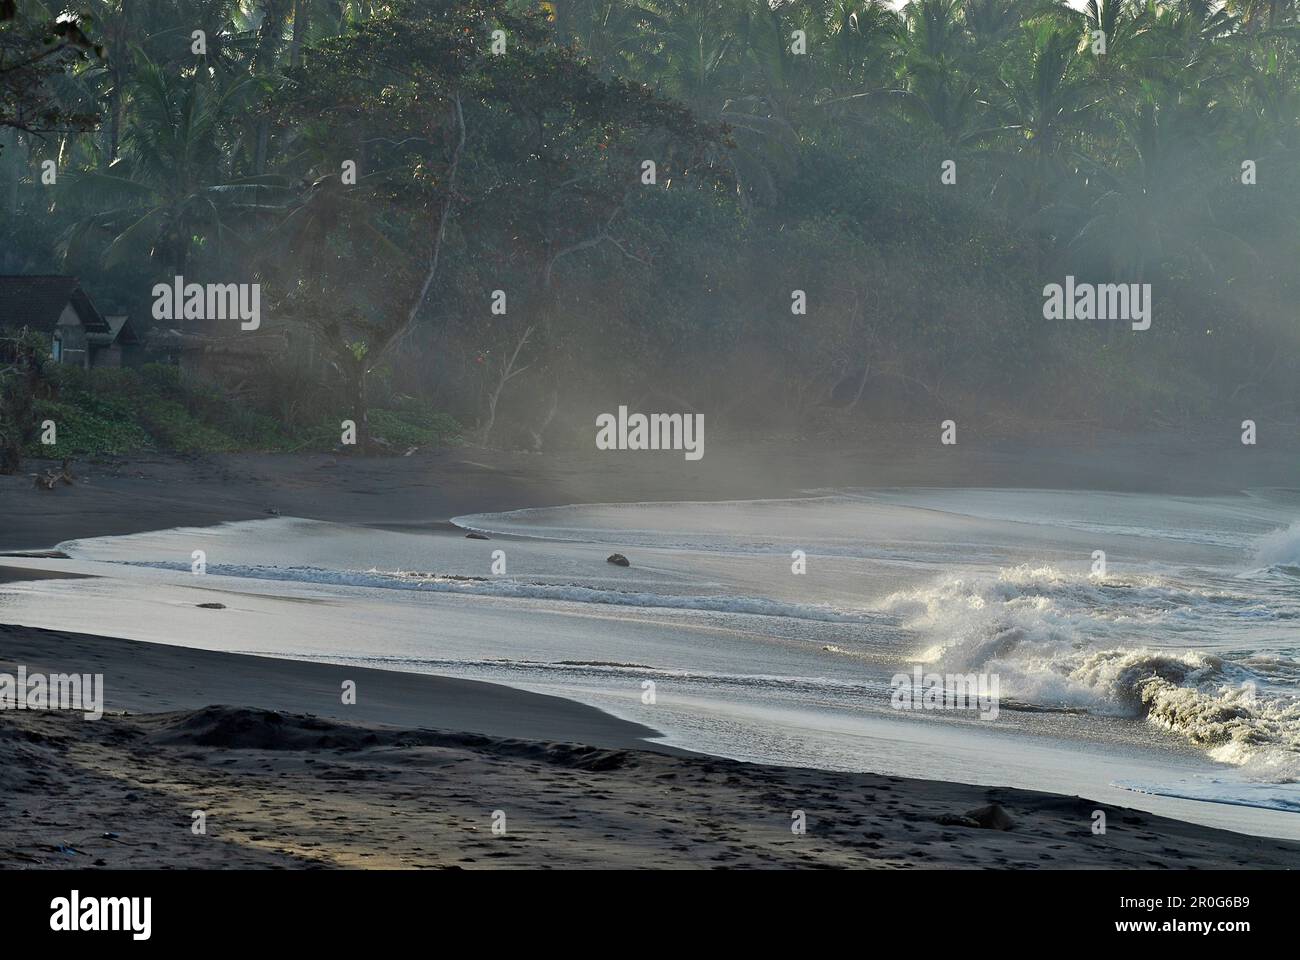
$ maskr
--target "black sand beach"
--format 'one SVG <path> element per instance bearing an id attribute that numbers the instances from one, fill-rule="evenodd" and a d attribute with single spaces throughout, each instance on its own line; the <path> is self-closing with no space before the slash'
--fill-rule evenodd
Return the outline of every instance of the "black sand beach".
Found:
<path id="1" fill-rule="evenodd" d="M 255 454 L 110 458 L 76 463 L 76 485 L 37 490 L 28 475 L 0 477 L 1 551 L 42 551 L 66 540 L 279 515 L 399 528 L 429 528 L 460 514 L 579 503 L 780 498 L 831 487 L 974 486 L 1165 493 L 1172 496 L 1230 494 L 1252 487 L 1297 485 L 1300 437 L 1289 437 L 1249 451 L 1249 457 L 1221 455 L 1242 449 L 1232 423 L 1204 426 L 1191 433 L 1159 437 L 1118 434 L 1002 434 L 970 428 L 956 448 L 936 444 L 937 425 L 928 423 L 891 427 L 849 443 L 719 442 L 707 457 L 683 471 L 680 460 L 614 451 L 540 455 L 465 447 L 418 452 L 409 457 Z M 27 467 L 33 473 L 43 465 L 33 460 Z"/>
<path id="2" fill-rule="evenodd" d="M 0 865 L 10 868 L 109 867 L 678 867 L 1283 868 L 1300 867 L 1300 845 L 1230 833 L 1128 810 L 1107 807 L 1108 833 L 1092 834 L 1093 801 L 1027 791 L 748 764 L 683 754 L 648 741 L 656 732 L 566 700 L 473 681 L 227 654 L 0 625 L 0 668 L 104 673 L 108 712 L 93 723 L 75 714 L 0 711 Z M 664 477 L 627 458 L 586 459 L 460 450 L 360 461 L 325 456 L 160 458 L 79 465 L 77 484 L 44 493 L 18 477 L 0 478 L 5 517 L 0 549 L 46 551 L 66 539 L 282 514 L 398 528 L 434 527 L 460 512 L 586 501 L 776 497 L 824 486 L 952 482 L 1036 486 L 1098 485 L 1113 488 L 1228 493 L 1247 485 L 1294 482 L 1293 460 L 1287 452 L 1264 454 L 1248 472 L 1184 470 L 1177 463 L 1205 456 L 1195 439 L 1138 457 L 1134 441 L 1116 438 L 1103 453 L 1084 443 L 1021 457 L 994 445 L 945 472 L 931 444 L 885 458 L 868 449 L 836 454 L 798 445 L 779 455 L 764 447 L 718 455 L 693 479 L 676 470 Z M 25 570 L 21 556 L 0 564 L 0 584 L 57 572 Z M 339 690 L 345 679 L 357 684 L 357 704 L 343 704 Z M 207 834 L 190 831 L 194 810 L 206 811 Z M 496 810 L 510 823 L 502 836 L 491 830 Z M 790 830 L 802 810 L 808 832 Z"/>
<path id="3" fill-rule="evenodd" d="M 1300 844 L 1240 835 L 1110 806 L 1106 835 L 1093 835 L 1093 801 L 1027 791 L 753 764 L 679 754 L 643 741 L 654 732 L 561 699 L 468 681 L 190 650 L 18 627 L 0 627 L 0 671 L 66 669 L 66 664 L 105 674 L 107 713 L 95 722 L 74 713 L 0 712 L 0 866 L 9 868 L 147 867 L 628 868 L 806 867 L 929 868 L 1294 868 L 1300 865 Z M 342 705 L 337 691 L 343 679 L 357 682 L 357 705 Z M 195 810 L 205 813 L 205 834 L 191 831 Z M 808 832 L 791 832 L 800 810 Z M 494 816 L 504 818 L 505 834 L 493 833 Z"/>

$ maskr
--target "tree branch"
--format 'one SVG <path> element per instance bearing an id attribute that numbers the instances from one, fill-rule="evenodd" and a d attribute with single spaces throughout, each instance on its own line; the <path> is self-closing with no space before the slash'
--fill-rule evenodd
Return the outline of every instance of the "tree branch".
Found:
<path id="1" fill-rule="evenodd" d="M 396 327 L 373 354 L 373 361 L 366 369 L 367 374 L 377 366 L 389 349 L 412 329 L 436 278 L 451 209 L 455 196 L 455 188 L 458 171 L 466 141 L 466 129 L 461 96 L 458 92 L 451 97 L 458 132 L 456 145 L 450 158 L 445 191 L 430 254 L 429 264 L 419 291 L 410 308 L 404 321 Z"/>

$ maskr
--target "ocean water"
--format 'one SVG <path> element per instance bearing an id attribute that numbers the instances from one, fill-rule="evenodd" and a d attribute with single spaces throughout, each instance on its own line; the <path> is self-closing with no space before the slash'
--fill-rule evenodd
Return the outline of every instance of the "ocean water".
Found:
<path id="1" fill-rule="evenodd" d="M 1070 491 L 899 489 L 811 491 L 797 500 L 581 505 L 459 517 L 457 530 L 397 532 L 286 518 L 64 543 L 73 568 L 101 579 L 29 582 L 0 587 L 0 619 L 198 647 L 470 677 L 571 697 L 652 726 L 674 745 L 748 760 L 1020 787 L 1079 795 L 1250 833 L 1300 837 L 1300 492 L 1264 489 L 1218 499 Z M 919 665 L 924 672 L 996 676 L 1000 695 L 996 719 L 971 710 L 902 710 L 893 703 L 890 679 Z M 206 553 L 206 575 L 190 573 L 195 550 Z M 604 561 L 615 550 L 629 557 L 628 569 Z M 490 540 L 466 540 L 463 530 L 486 532 Z M 225 603 L 225 611 L 198 609 L 207 600 Z M 1095 551 L 1105 551 L 1105 573 L 1095 567 Z"/>

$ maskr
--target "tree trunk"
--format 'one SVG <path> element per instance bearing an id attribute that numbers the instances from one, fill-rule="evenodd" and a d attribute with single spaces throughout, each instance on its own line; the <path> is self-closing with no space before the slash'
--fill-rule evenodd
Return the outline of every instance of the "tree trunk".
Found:
<path id="1" fill-rule="evenodd" d="M 301 49 L 309 28 L 310 8 L 310 0 L 294 0 L 293 19 L 293 30 L 290 48 L 290 64 L 293 68 L 298 66 L 301 59 Z"/>
<path id="2" fill-rule="evenodd" d="M 108 108 L 108 148 L 102 159 L 102 166 L 105 170 L 116 160 L 119 151 L 123 105 L 123 90 L 128 70 L 128 48 L 130 0 L 122 0 L 119 14 L 112 25 L 110 45 L 108 51 L 110 81 L 111 85 Z"/>
<path id="3" fill-rule="evenodd" d="M 451 111 L 456 127 L 456 140 L 449 157 L 442 202 L 439 209 L 428 256 L 426 273 L 405 318 L 388 332 L 372 352 L 373 362 L 367 367 L 371 371 L 382 361 L 388 350 L 395 346 L 413 327 L 434 283 L 439 267 L 441 254 L 454 201 L 459 167 L 466 141 L 466 129 L 461 94 L 457 92 L 450 96 Z"/>
<path id="4" fill-rule="evenodd" d="M 5 160 L 10 173 L 8 204 L 10 215 L 16 219 L 18 209 L 20 172 L 19 161 L 20 133 L 14 128 L 7 138 L 9 142 L 4 151 L 0 151 L 0 158 Z"/>
<path id="5" fill-rule="evenodd" d="M 258 120 L 255 148 L 254 169 L 256 176 L 264 175 L 269 142 L 269 128 L 270 122 L 268 117 L 264 115 Z"/>
<path id="6" fill-rule="evenodd" d="M 0 475 L 15 474 L 21 467 L 24 446 L 34 440 L 37 432 L 35 417 L 35 402 L 41 379 L 41 360 L 30 347 L 19 340 L 14 340 L 11 366 L 7 373 L 16 379 L 0 392 Z"/>
<path id="7" fill-rule="evenodd" d="M 373 452 L 371 435 L 368 417 L 368 372 L 366 363 L 362 362 L 357 364 L 355 372 L 354 391 L 354 402 L 357 430 L 357 446 L 365 456 Z"/>
<path id="8" fill-rule="evenodd" d="M 266 77 L 274 73 L 278 52 L 282 43 L 288 0 L 262 0 L 263 18 L 257 41 L 253 73 L 259 77 Z M 257 176 L 264 175 L 270 134 L 270 119 L 263 110 L 257 121 L 254 154 L 254 171 Z"/>
<path id="9" fill-rule="evenodd" d="M 496 386 L 488 393 L 488 416 L 481 432 L 480 445 L 486 446 L 490 438 L 495 423 L 497 406 L 501 395 L 509 381 L 523 372 L 529 367 L 516 367 L 520 353 L 529 340 L 533 332 L 533 327 L 529 326 L 524 330 L 509 359 L 502 366 Z"/>

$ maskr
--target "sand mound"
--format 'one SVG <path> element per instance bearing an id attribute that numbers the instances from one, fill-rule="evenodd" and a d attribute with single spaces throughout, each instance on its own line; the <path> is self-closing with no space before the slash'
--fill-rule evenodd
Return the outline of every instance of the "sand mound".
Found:
<path id="1" fill-rule="evenodd" d="M 196 711 L 162 714 L 149 719 L 151 742 L 168 745 L 190 745 L 234 749 L 283 750 L 328 749 L 360 749 L 398 740 L 397 734 L 341 724 L 311 716 L 218 705 L 212 705 Z"/>
<path id="2" fill-rule="evenodd" d="M 574 744 L 493 738 L 479 735 L 428 730 L 388 729 L 350 725 L 313 716 L 219 705 L 212 705 L 196 711 L 161 714 L 144 719 L 151 729 L 148 738 L 153 743 L 170 746 L 199 746 L 238 750 L 272 750 L 283 751 L 324 749 L 353 751 L 376 747 L 411 747 L 430 746 L 470 749 L 499 756 L 531 759 L 562 767 L 598 772 L 621 769 L 632 761 L 633 753 Z"/>

